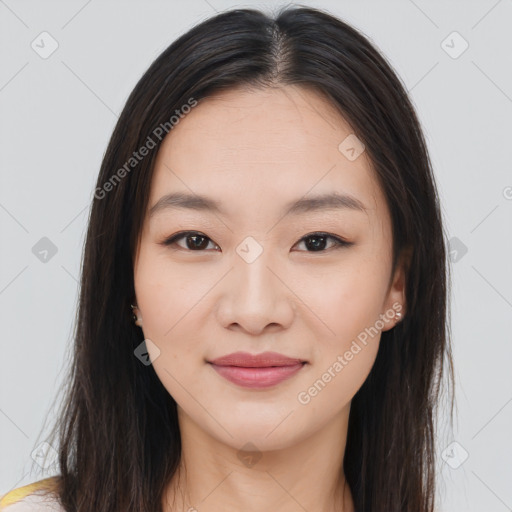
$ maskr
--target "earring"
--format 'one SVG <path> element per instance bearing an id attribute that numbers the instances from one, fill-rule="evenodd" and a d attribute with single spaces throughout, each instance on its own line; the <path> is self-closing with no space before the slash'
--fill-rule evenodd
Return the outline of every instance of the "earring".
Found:
<path id="1" fill-rule="evenodd" d="M 134 322 L 137 322 L 138 318 L 133 312 L 134 308 L 138 307 L 131 304 L 130 306 L 132 310 L 132 318 Z"/>

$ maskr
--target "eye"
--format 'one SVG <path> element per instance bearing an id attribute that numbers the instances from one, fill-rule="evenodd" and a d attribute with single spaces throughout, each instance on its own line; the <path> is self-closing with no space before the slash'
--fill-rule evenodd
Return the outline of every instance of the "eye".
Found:
<path id="1" fill-rule="evenodd" d="M 326 249 L 346 247 L 353 245 L 353 242 L 349 242 L 338 237 L 327 233 L 321 232 L 309 234 L 303 237 L 298 243 L 302 243 L 304 242 L 306 247 L 311 250 L 305 252 L 325 252 L 328 239 L 332 240 L 332 245 Z"/>
<path id="2" fill-rule="evenodd" d="M 192 251 L 201 251 L 205 250 L 208 245 L 207 241 L 209 240 L 216 248 L 220 249 L 217 245 L 212 242 L 207 236 L 199 232 L 188 231 L 177 233 L 168 238 L 163 243 L 164 246 L 171 246 L 177 244 L 178 240 L 185 239 L 185 247 L 178 244 L 181 248 Z"/>
<path id="3" fill-rule="evenodd" d="M 176 244 L 183 249 L 191 251 L 202 251 L 207 250 L 209 243 L 213 244 L 214 249 L 221 249 L 208 237 L 200 232 L 190 231 L 185 231 L 173 235 L 161 243 L 165 246 L 171 246 Z M 334 235 L 322 232 L 318 232 L 309 234 L 303 237 L 296 245 L 300 243 L 305 243 L 306 252 L 324 252 L 328 249 L 346 247 L 353 245 L 353 242 L 349 242 Z M 185 238 L 185 247 L 177 243 Z M 331 246 L 326 248 L 327 240 L 331 240 Z"/>

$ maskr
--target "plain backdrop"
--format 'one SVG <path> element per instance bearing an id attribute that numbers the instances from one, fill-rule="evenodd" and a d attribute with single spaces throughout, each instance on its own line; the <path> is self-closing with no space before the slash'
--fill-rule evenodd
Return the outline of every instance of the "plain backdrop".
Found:
<path id="1" fill-rule="evenodd" d="M 212 14 L 235 7 L 259 7 L 268 11 L 283 4 L 278 2 L 247 2 L 240 4 L 225 0 L 155 1 L 31 1 L 0 0 L 0 161 L 1 165 L 0 216 L 1 233 L 0 302 L 2 338 L 0 384 L 0 493 L 52 474 L 51 468 L 38 474 L 30 471 L 45 439 L 43 423 L 47 414 L 51 425 L 51 407 L 63 377 L 72 338 L 81 257 L 88 212 L 99 167 L 116 119 L 134 85 L 153 60 L 178 36 Z M 323 1 L 302 3 L 327 10 L 363 31 L 386 56 L 405 83 L 423 126 L 439 186 L 446 230 L 450 240 L 453 284 L 451 306 L 458 418 L 453 430 L 441 429 L 437 438 L 439 458 L 439 511 L 503 512 L 512 509 L 512 371 L 512 170 L 511 161 L 512 131 L 512 1 L 369 1 Z"/>

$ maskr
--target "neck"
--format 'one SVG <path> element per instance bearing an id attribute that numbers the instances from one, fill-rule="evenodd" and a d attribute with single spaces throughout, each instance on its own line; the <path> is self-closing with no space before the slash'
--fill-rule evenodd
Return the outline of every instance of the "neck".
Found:
<path id="1" fill-rule="evenodd" d="M 282 512 L 354 512 L 352 496 L 343 471 L 343 461 L 349 410 L 344 410 L 321 430 L 289 446 L 278 449 L 260 451 L 254 446 L 245 448 L 252 451 L 243 452 L 212 437 L 200 428 L 179 407 L 179 417 L 182 445 L 182 454 L 179 468 L 164 493 L 163 500 L 163 512 L 183 511 L 192 512 L 236 511 L 259 512 L 263 510 L 278 510 Z"/>

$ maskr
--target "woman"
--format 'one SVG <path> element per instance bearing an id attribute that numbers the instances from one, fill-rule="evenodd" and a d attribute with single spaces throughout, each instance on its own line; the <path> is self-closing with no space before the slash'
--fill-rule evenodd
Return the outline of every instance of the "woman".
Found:
<path id="1" fill-rule="evenodd" d="M 74 358 L 64 408 L 51 438 L 59 453 L 60 475 L 23 491 L 30 499 L 52 499 L 56 511 L 278 510 L 282 511 L 434 511 L 435 486 L 434 460 L 435 410 L 446 365 L 453 379 L 448 331 L 446 249 L 437 190 L 420 124 L 402 83 L 382 55 L 354 28 L 320 10 L 289 6 L 273 19 L 256 10 L 232 10 L 218 15 L 189 30 L 160 55 L 136 85 L 115 128 L 98 177 L 85 246 Z"/>

